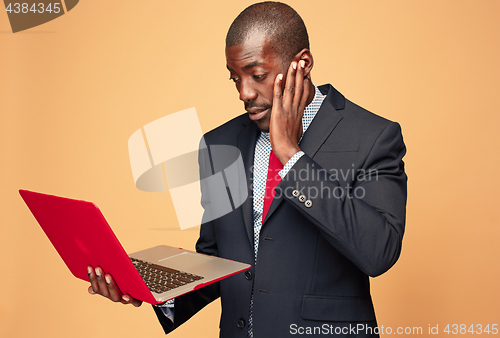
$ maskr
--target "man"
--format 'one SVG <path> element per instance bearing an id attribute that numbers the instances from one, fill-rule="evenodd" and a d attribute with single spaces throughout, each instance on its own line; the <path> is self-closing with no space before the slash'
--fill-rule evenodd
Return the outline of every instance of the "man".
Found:
<path id="1" fill-rule="evenodd" d="M 230 145 L 239 149 L 244 162 L 252 195 L 243 205 L 227 215 L 202 224 L 196 251 L 253 264 L 253 269 L 177 298 L 172 309 L 155 307 L 155 311 L 166 333 L 173 330 L 214 299 L 221 297 L 222 311 L 220 326 L 220 337 L 286 337 L 296 334 L 319 336 L 327 334 L 348 337 L 377 337 L 376 322 L 369 289 L 369 276 L 377 276 L 388 270 L 399 257 L 404 229 L 406 198 L 406 177 L 402 160 L 405 150 L 399 125 L 375 115 L 352 103 L 330 85 L 316 87 L 311 81 L 311 73 L 314 63 L 305 26 L 299 15 L 286 4 L 267 2 L 253 5 L 244 10 L 231 25 L 226 40 L 227 67 L 247 112 L 206 134 L 203 141 L 208 145 Z M 113 300 L 138 306 L 140 302 L 120 293 L 110 276 L 89 268 L 90 293 L 99 293 Z M 200 151 L 200 165 L 202 173 L 220 171 L 218 163 Z M 210 191 L 202 185 L 202 203 L 207 213 L 211 206 Z M 272 183 L 277 184 L 273 199 Z"/>

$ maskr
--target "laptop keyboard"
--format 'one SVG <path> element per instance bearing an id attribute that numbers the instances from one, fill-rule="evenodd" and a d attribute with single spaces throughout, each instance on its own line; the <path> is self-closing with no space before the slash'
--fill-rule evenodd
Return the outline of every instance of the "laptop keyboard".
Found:
<path id="1" fill-rule="evenodd" d="M 159 294 L 173 289 L 178 287 L 204 278 L 204 277 L 192 274 L 155 264 L 133 258 L 130 259 L 134 265 L 150 290 L 151 291 Z"/>

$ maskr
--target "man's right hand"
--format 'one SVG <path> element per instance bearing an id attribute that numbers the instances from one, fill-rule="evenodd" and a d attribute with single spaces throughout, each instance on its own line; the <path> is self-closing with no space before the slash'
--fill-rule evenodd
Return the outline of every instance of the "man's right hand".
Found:
<path id="1" fill-rule="evenodd" d="M 142 301 L 133 298 L 126 294 L 122 294 L 111 275 L 105 274 L 102 268 L 98 267 L 94 270 L 90 265 L 88 269 L 89 280 L 91 284 L 87 291 L 91 294 L 99 294 L 115 302 L 120 302 L 123 304 L 131 304 L 137 307 L 142 306 Z"/>

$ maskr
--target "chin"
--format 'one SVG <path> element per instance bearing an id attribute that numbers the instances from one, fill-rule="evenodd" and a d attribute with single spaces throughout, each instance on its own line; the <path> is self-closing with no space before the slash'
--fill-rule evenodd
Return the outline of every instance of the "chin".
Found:
<path id="1" fill-rule="evenodd" d="M 268 133 L 269 131 L 269 122 L 267 121 L 255 121 L 257 125 L 262 132 L 264 132 Z"/>

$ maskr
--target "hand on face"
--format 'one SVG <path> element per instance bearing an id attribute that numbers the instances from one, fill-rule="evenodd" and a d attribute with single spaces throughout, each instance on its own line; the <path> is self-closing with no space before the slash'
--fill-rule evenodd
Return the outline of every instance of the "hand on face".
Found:
<path id="1" fill-rule="evenodd" d="M 283 86 L 283 74 L 279 74 L 275 79 L 273 97 L 273 104 L 269 130 L 272 148 L 275 154 L 280 160 L 283 165 L 296 153 L 300 150 L 298 143 L 303 133 L 302 117 L 310 95 L 311 88 L 311 84 L 309 76 L 305 76 L 305 61 L 301 59 L 298 63 L 294 61 L 289 66 L 286 79 L 286 83 Z"/>

